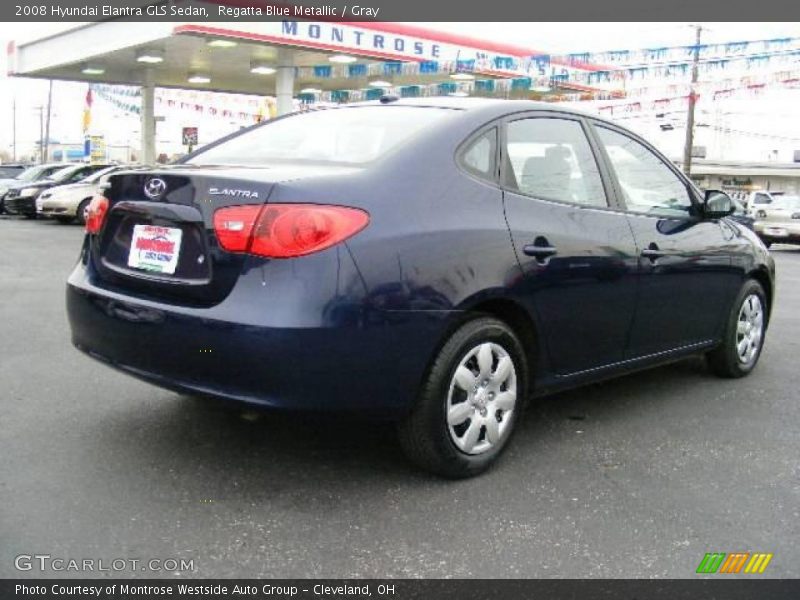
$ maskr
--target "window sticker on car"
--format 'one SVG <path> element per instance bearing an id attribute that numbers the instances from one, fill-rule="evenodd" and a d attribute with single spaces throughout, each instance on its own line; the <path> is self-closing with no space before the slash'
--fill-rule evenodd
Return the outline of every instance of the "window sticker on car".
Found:
<path id="1" fill-rule="evenodd" d="M 128 266 L 139 269 L 168 274 L 174 274 L 177 265 L 180 249 L 182 230 L 178 228 L 169 228 L 150 225 L 139 224 L 134 227 L 128 259 Z"/>

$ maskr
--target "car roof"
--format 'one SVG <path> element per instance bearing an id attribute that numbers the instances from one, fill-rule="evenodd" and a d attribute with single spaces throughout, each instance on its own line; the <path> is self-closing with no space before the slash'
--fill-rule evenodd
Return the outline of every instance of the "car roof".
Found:
<path id="1" fill-rule="evenodd" d="M 608 120 L 588 112 L 565 106 L 560 103 L 525 100 L 512 100 L 497 98 L 488 98 L 445 96 L 439 96 L 411 98 L 398 98 L 390 96 L 378 101 L 356 102 L 342 106 L 410 106 L 452 109 L 462 111 L 468 114 L 490 119 L 496 118 L 508 114 L 530 111 L 547 111 L 563 113 L 592 118 L 603 122 Z"/>

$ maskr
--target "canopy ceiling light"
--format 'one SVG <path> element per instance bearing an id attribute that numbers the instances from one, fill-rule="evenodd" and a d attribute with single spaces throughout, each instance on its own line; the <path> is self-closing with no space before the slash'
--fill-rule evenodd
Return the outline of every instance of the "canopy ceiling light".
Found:
<path id="1" fill-rule="evenodd" d="M 459 81 L 470 81 L 475 79 L 475 75 L 468 73 L 461 72 L 451 73 L 450 78 Z"/>
<path id="2" fill-rule="evenodd" d="M 211 79 L 209 75 L 204 73 L 200 73 L 194 72 L 196 73 L 190 73 L 187 79 L 188 83 L 201 84 L 210 83 Z"/>
<path id="3" fill-rule="evenodd" d="M 160 63 L 164 61 L 164 51 L 157 49 L 146 49 L 138 52 L 136 58 L 137 62 L 145 63 L 150 64 L 155 64 Z"/>
<path id="4" fill-rule="evenodd" d="M 236 46 L 239 44 L 235 41 L 226 39 L 215 39 L 207 41 L 207 46 L 215 48 L 231 48 Z"/>
<path id="5" fill-rule="evenodd" d="M 315 88 L 304 88 L 300 90 L 300 93 L 305 94 L 320 94 L 322 90 Z"/>
<path id="6" fill-rule="evenodd" d="M 328 60 L 333 63 L 348 64 L 356 62 L 357 58 L 352 56 L 341 54 L 335 54 L 330 56 L 329 56 Z"/>
<path id="7" fill-rule="evenodd" d="M 276 68 L 268 64 L 268 63 L 253 61 L 250 66 L 250 72 L 254 74 L 263 75 L 270 75 L 276 73 Z"/>
<path id="8" fill-rule="evenodd" d="M 370 87 L 383 88 L 388 88 L 392 87 L 392 83 L 388 81 L 379 79 L 377 79 L 369 82 Z"/>
<path id="9" fill-rule="evenodd" d="M 101 75 L 105 73 L 105 67 L 100 65 L 92 64 L 87 64 L 82 66 L 81 73 L 88 75 Z"/>

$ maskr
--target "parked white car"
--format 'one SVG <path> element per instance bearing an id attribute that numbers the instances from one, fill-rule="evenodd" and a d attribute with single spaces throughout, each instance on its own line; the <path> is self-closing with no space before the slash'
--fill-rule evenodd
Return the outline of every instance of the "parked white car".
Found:
<path id="1" fill-rule="evenodd" d="M 53 218 L 66 223 L 76 220 L 80 224 L 85 223 L 85 212 L 92 198 L 96 193 L 103 177 L 121 169 L 129 167 L 122 165 L 115 165 L 98 171 L 78 182 L 52 188 L 44 191 L 36 200 L 36 208 L 38 216 Z"/>
<path id="2" fill-rule="evenodd" d="M 783 196 L 785 192 L 779 191 L 767 191 L 763 190 L 761 191 L 751 192 L 746 199 L 745 206 L 748 214 L 757 219 L 765 217 L 764 209 L 769 207 L 776 199 Z"/>
<path id="3" fill-rule="evenodd" d="M 754 229 L 768 248 L 773 243 L 800 244 L 800 196 L 788 195 L 783 195 L 775 198 L 769 205 L 758 209 L 758 213 L 764 213 L 755 220 Z"/>

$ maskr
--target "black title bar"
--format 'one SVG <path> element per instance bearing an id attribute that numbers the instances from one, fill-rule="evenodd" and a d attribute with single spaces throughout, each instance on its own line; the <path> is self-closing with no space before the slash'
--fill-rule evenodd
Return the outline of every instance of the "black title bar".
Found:
<path id="1" fill-rule="evenodd" d="M 525 2 L 518 0 L 357 0 L 210 0 L 206 2 L 183 0 L 158 1 L 154 0 L 4 0 L 0 5 L 0 21 L 70 21 L 75 22 L 122 18 L 140 21 L 218 21 L 256 21 L 304 18 L 343 21 L 430 21 L 434 22 L 575 21 L 598 22 L 599 28 L 603 21 L 740 21 L 786 21 L 800 20 L 800 3 L 783 0 L 656 0 L 588 0 Z"/>
<path id="2" fill-rule="evenodd" d="M 719 598 L 730 600 L 770 599 L 779 600 L 800 598 L 800 580 L 773 580 L 732 577 L 698 577 L 697 579 L 679 580 L 360 580 L 211 580 L 130 580 L 88 579 L 0 580 L 0 597 L 4 600 L 85 600 L 90 598 L 101 600 L 160 600 L 169 599 L 222 600 L 226 598 L 245 600 L 366 600 L 418 600 L 577 600 L 600 598 L 607 600 L 623 599 L 684 600 Z"/>

